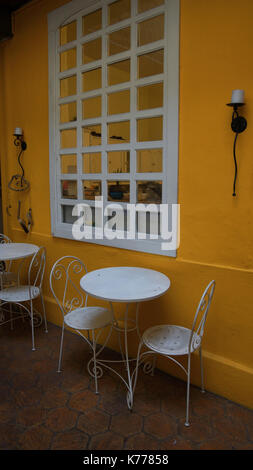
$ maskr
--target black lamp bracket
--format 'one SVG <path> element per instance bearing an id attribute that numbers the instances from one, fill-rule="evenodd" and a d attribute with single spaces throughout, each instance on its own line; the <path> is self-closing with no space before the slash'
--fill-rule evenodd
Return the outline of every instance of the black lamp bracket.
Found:
<path id="1" fill-rule="evenodd" d="M 242 116 L 239 116 L 238 109 L 238 107 L 240 107 L 244 105 L 244 103 L 230 103 L 226 105 L 232 107 L 233 107 L 233 112 L 232 116 L 231 127 L 232 131 L 236 134 L 235 136 L 233 148 L 233 152 L 235 171 L 233 187 L 233 196 L 236 196 L 236 188 L 237 170 L 236 149 L 236 145 L 238 134 L 242 133 L 247 127 L 247 123 L 246 119 Z"/>

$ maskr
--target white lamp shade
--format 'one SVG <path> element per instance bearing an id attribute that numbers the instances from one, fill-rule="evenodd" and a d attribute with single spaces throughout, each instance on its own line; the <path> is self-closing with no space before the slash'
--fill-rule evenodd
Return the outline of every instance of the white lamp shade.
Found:
<path id="1" fill-rule="evenodd" d="M 235 104 L 242 103 L 240 104 L 244 103 L 244 90 L 237 89 L 232 91 L 231 104 Z"/>
<path id="2" fill-rule="evenodd" d="M 22 136 L 23 135 L 23 131 L 22 128 L 16 127 L 14 131 L 14 135 L 17 136 Z"/>

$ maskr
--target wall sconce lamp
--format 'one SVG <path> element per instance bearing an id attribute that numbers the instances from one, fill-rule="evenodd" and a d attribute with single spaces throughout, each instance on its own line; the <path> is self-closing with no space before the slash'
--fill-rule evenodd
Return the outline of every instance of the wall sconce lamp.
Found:
<path id="1" fill-rule="evenodd" d="M 233 107 L 232 121 L 231 124 L 232 131 L 236 134 L 235 136 L 233 148 L 233 152 L 235 168 L 235 172 L 233 188 L 233 196 L 236 196 L 235 188 L 236 189 L 237 170 L 236 149 L 236 145 L 238 134 L 242 133 L 247 127 L 247 121 L 243 116 L 239 116 L 238 108 L 244 105 L 244 90 L 237 89 L 232 91 L 231 102 L 226 105 L 232 107 Z"/>
<path id="2" fill-rule="evenodd" d="M 22 128 L 17 127 L 14 131 L 14 145 L 21 148 L 18 157 L 18 162 L 22 172 L 21 176 L 20 174 L 13 175 L 9 183 L 8 182 L 8 186 L 11 190 L 18 191 L 23 191 L 27 189 L 29 189 L 30 185 L 28 181 L 24 178 L 24 169 L 21 163 L 20 159 L 23 152 L 27 149 L 27 145 L 23 138 L 23 132 Z"/>

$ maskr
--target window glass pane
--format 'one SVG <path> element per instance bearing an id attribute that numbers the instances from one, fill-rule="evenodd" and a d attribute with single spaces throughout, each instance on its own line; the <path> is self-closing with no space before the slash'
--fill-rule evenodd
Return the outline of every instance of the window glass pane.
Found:
<path id="1" fill-rule="evenodd" d="M 87 153 L 83 154 L 83 173 L 101 173 L 101 153 L 99 152 L 97 153 Z"/>
<path id="2" fill-rule="evenodd" d="M 128 181 L 108 181 L 108 200 L 110 201 L 114 201 L 129 202 L 130 198 L 130 182 Z"/>
<path id="3" fill-rule="evenodd" d="M 82 128 L 82 135 L 83 147 L 101 145 L 101 125 L 99 124 L 97 125 L 92 125 L 86 126 Z"/>
<path id="4" fill-rule="evenodd" d="M 141 78 L 157 74 L 159 74 L 163 73 L 163 49 L 156 51 L 145 54 L 138 56 L 138 78 Z"/>
<path id="5" fill-rule="evenodd" d="M 114 85 L 120 83 L 126 82 L 130 80 L 130 61 L 128 58 L 127 60 L 116 62 L 110 65 L 108 65 L 108 84 L 109 86 Z"/>
<path id="6" fill-rule="evenodd" d="M 108 95 L 108 115 L 124 113 L 130 112 L 130 90 L 124 90 L 119 92 L 113 93 Z"/>
<path id="7" fill-rule="evenodd" d="M 92 90 L 101 88 L 102 81 L 101 68 L 97 68 L 83 73 L 82 75 L 83 79 L 83 92 L 91 91 Z"/>
<path id="8" fill-rule="evenodd" d="M 72 121 L 76 121 L 77 117 L 77 109 L 76 102 L 70 102 L 72 103 L 68 103 L 61 105 L 60 106 L 60 123 L 70 122 Z"/>
<path id="9" fill-rule="evenodd" d="M 72 41 L 76 40 L 76 21 L 73 22 L 61 27 L 60 30 L 60 44 L 61 46 L 66 44 Z"/>
<path id="10" fill-rule="evenodd" d="M 108 173 L 129 173 L 130 169 L 130 152 L 128 151 L 114 151 L 112 152 L 108 152 L 107 155 L 108 169 Z"/>
<path id="11" fill-rule="evenodd" d="M 73 76 L 65 78 L 60 80 L 60 96 L 61 98 L 73 95 L 77 94 L 76 93 L 76 75 L 73 75 Z"/>
<path id="12" fill-rule="evenodd" d="M 153 84 L 137 88 L 137 109 L 140 110 L 150 109 L 159 107 L 163 107 L 163 83 L 159 83 L 157 84 Z"/>
<path id="13" fill-rule="evenodd" d="M 74 49 L 70 49 L 61 53 L 60 54 L 60 72 L 62 72 L 72 68 L 76 67 L 76 48 L 72 48 Z"/>
<path id="14" fill-rule="evenodd" d="M 61 155 L 61 173 L 64 174 L 70 174 L 77 173 L 77 165 L 76 154 L 71 154 L 67 155 Z"/>
<path id="15" fill-rule="evenodd" d="M 137 160 L 136 164 L 137 170 L 137 172 L 162 172 L 162 162 L 162 149 L 145 149 L 141 150 L 138 150 L 136 154 Z"/>
<path id="16" fill-rule="evenodd" d="M 163 138 L 163 118 L 159 116 L 155 117 L 142 119 L 137 120 L 137 141 L 149 141 L 162 140 Z"/>
<path id="17" fill-rule="evenodd" d="M 108 144 L 119 144 L 127 142 L 130 142 L 130 122 L 128 121 L 124 121 L 122 122 L 108 123 L 107 127 L 108 133 Z"/>
<path id="18" fill-rule="evenodd" d="M 62 198 L 69 199 L 77 199 L 77 181 L 71 180 L 62 180 L 61 183 Z"/>
<path id="19" fill-rule="evenodd" d="M 62 223 L 64 223 L 73 224 L 77 219 L 77 217 L 76 216 L 72 216 L 72 213 L 74 206 L 70 205 L 63 205 L 61 206 L 62 218 Z"/>
<path id="20" fill-rule="evenodd" d="M 118 0 L 118 1 L 111 3 L 108 7 L 108 24 L 111 25 L 130 17 L 131 11 L 131 0 Z"/>
<path id="21" fill-rule="evenodd" d="M 108 37 L 108 56 L 113 55 L 130 49 L 130 27 L 129 27 L 122 29 L 112 32 Z"/>
<path id="22" fill-rule="evenodd" d="M 141 203 L 150 204 L 154 203 L 159 204 L 163 203 L 162 202 L 162 181 L 137 181 L 137 201 Z"/>
<path id="23" fill-rule="evenodd" d="M 91 41 L 84 44 L 83 43 L 82 52 L 82 63 L 85 64 L 101 59 L 102 49 L 102 44 L 101 37 Z"/>
<path id="24" fill-rule="evenodd" d="M 142 46 L 146 44 L 150 43 L 163 39 L 164 35 L 164 15 L 161 15 L 154 17 L 146 20 L 140 23 L 138 23 L 138 46 Z"/>
<path id="25" fill-rule="evenodd" d="M 147 10 L 154 8 L 163 4 L 164 4 L 164 0 L 138 0 L 138 13 L 140 13 Z"/>
<path id="26" fill-rule="evenodd" d="M 91 180 L 90 181 L 84 180 L 83 183 L 83 198 L 89 200 L 94 200 L 96 196 L 101 196 L 101 181 L 97 181 Z"/>
<path id="27" fill-rule="evenodd" d="M 102 116 L 101 115 L 101 96 L 97 96 L 82 101 L 82 115 L 83 119 L 93 118 Z"/>
<path id="28" fill-rule="evenodd" d="M 82 25 L 83 35 L 86 35 L 101 29 L 102 25 L 102 9 L 98 9 L 100 10 L 96 10 L 96 11 L 84 16 L 82 19 Z"/>
<path id="29" fill-rule="evenodd" d="M 77 140 L 76 129 L 65 129 L 60 132 L 61 149 L 70 148 L 76 147 L 77 143 Z"/>

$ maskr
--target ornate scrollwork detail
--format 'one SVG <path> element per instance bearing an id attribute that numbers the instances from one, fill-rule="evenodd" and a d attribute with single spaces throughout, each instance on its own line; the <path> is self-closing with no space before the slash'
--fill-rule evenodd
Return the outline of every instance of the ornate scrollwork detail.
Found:
<path id="1" fill-rule="evenodd" d="M 87 367 L 88 372 L 91 376 L 91 377 L 95 378 L 95 371 L 96 373 L 97 378 L 101 378 L 103 375 L 103 370 L 101 366 L 96 365 L 96 369 L 94 366 L 93 358 L 88 362 Z M 92 366 L 90 365 L 93 364 Z"/>

